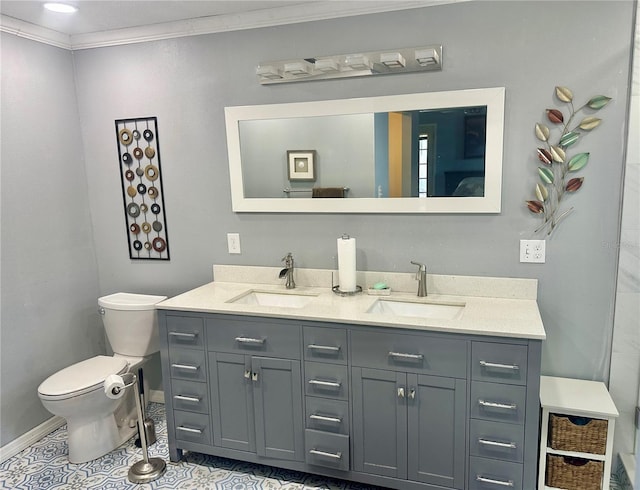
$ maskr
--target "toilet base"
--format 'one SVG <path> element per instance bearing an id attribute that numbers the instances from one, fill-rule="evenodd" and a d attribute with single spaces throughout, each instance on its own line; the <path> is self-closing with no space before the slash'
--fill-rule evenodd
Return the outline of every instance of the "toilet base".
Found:
<path id="1" fill-rule="evenodd" d="M 98 458 L 113 450 L 121 444 L 121 436 L 112 413 L 101 418 L 67 420 L 68 446 L 68 458 L 71 463 L 84 463 Z"/>

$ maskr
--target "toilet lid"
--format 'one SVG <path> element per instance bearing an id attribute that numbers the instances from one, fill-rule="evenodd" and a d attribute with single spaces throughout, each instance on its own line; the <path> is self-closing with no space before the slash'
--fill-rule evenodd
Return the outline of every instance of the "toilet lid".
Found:
<path id="1" fill-rule="evenodd" d="M 76 396 L 91 391 L 102 386 L 106 377 L 112 374 L 122 374 L 126 371 L 128 364 L 126 360 L 121 358 L 106 356 L 97 356 L 72 365 L 59 371 L 48 378 L 39 386 L 38 391 L 41 395 L 48 397 L 63 397 Z"/>

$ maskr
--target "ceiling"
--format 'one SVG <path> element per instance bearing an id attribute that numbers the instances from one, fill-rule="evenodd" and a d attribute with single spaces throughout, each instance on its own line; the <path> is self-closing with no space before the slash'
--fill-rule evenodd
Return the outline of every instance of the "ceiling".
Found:
<path id="1" fill-rule="evenodd" d="M 472 0 L 0 0 L 0 31 L 7 32 L 23 37 L 71 50 L 108 46 L 235 30 L 255 28 L 422 7 Z M 73 14 L 61 14 L 45 10 L 43 6 L 46 1 L 57 1 L 75 5 L 79 10 Z"/>
<path id="2" fill-rule="evenodd" d="M 217 0 L 213 1 L 197 0 L 58 0 L 64 3 L 76 6 L 79 10 L 74 14 L 62 14 L 49 11 L 43 8 L 44 0 L 1 0 L 0 5 L 0 14 L 68 35 L 85 34 L 158 24 L 214 16 L 242 15 L 251 12 L 278 9 L 295 5 L 321 3 L 313 0 L 287 0 L 283 1 L 271 0 Z"/>

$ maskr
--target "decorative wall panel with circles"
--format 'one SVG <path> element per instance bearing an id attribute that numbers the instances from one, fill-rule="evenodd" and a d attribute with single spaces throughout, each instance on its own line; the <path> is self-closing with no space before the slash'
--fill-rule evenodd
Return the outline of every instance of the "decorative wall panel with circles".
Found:
<path id="1" fill-rule="evenodd" d="M 170 260 L 161 170 L 158 132 L 156 116 L 132 119 L 120 119 L 115 121 L 116 137 L 118 149 L 118 164 L 120 169 L 129 255 L 131 259 Z"/>

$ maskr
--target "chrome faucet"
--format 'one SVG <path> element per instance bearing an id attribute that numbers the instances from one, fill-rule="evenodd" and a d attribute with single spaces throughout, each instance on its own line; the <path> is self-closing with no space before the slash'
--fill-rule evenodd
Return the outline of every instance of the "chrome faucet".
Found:
<path id="1" fill-rule="evenodd" d="M 410 263 L 419 267 L 419 269 L 416 275 L 416 280 L 418 280 L 418 286 L 417 297 L 427 297 L 426 270 L 426 265 L 413 261 Z"/>
<path id="2" fill-rule="evenodd" d="M 288 289 L 292 289 L 296 287 L 294 279 L 294 261 L 291 251 L 286 256 L 282 258 L 282 261 L 285 262 L 285 268 L 280 271 L 279 278 L 286 278 L 285 287 Z"/>

